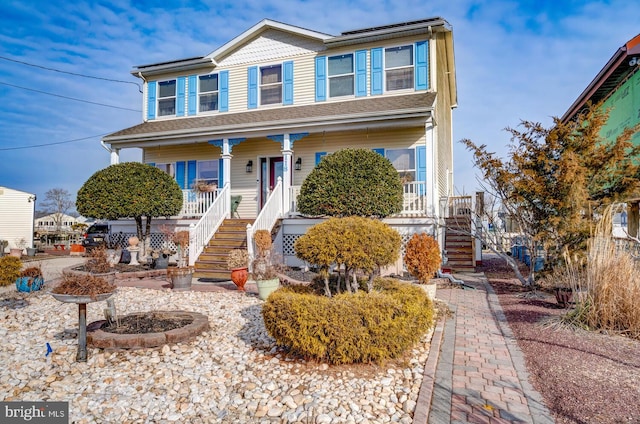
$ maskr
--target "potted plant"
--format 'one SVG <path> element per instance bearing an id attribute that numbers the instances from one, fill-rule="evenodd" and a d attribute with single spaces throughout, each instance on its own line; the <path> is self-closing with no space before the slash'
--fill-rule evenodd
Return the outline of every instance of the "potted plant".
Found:
<path id="1" fill-rule="evenodd" d="M 257 254 L 252 263 L 252 273 L 258 289 L 258 297 L 262 300 L 266 300 L 271 293 L 279 288 L 278 268 L 274 260 L 274 256 L 271 250 L 272 245 L 271 234 L 266 230 L 257 230 L 254 236 L 254 241 L 256 246 Z"/>
<path id="2" fill-rule="evenodd" d="M 42 270 L 39 266 L 32 266 L 24 269 L 20 272 L 20 276 L 15 280 L 16 287 L 19 292 L 31 292 L 36 291 L 41 289 L 44 284 L 44 280 Z"/>
<path id="3" fill-rule="evenodd" d="M 427 294 L 431 300 L 435 299 L 436 291 L 436 284 L 432 281 L 441 265 L 442 261 L 439 246 L 436 240 L 431 236 L 425 233 L 415 233 L 405 247 L 404 263 L 409 273 L 416 278 L 419 285 Z"/>
<path id="4" fill-rule="evenodd" d="M 248 251 L 244 249 L 234 249 L 229 252 L 227 260 L 227 265 L 231 273 L 231 279 L 240 291 L 245 291 L 244 286 L 248 278 L 248 268 L 249 258 Z"/>
<path id="5" fill-rule="evenodd" d="M 168 269 L 169 260 L 170 256 L 176 253 L 165 247 L 161 249 L 154 249 L 150 251 L 151 263 L 151 269 Z"/>
<path id="6" fill-rule="evenodd" d="M 5 253 L 5 250 L 8 244 L 8 241 L 4 240 L 0 240 L 0 257 L 3 257 Z"/>
<path id="7" fill-rule="evenodd" d="M 10 248 L 10 255 L 16 257 L 20 258 L 22 255 L 23 251 L 27 244 L 26 240 L 24 238 L 20 238 L 15 240 L 16 244 L 16 248 Z"/>
<path id="8" fill-rule="evenodd" d="M 20 276 L 22 266 L 22 262 L 19 257 L 11 256 L 5 256 L 0 258 L 0 286 L 7 286 L 15 282 Z"/>
<path id="9" fill-rule="evenodd" d="M 173 240 L 176 245 L 177 249 L 178 260 L 177 267 L 171 267 L 167 268 L 167 275 L 171 281 L 171 288 L 174 290 L 181 291 L 190 290 L 194 268 L 188 265 L 188 258 L 190 238 L 190 234 L 188 230 L 177 231 L 173 236 Z"/>

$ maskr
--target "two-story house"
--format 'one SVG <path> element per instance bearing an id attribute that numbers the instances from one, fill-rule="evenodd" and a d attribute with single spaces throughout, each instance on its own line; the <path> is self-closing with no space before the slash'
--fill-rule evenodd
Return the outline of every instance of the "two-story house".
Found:
<path id="1" fill-rule="evenodd" d="M 452 28 L 444 19 L 437 17 L 345 32 L 335 36 L 270 20 L 263 20 L 206 56 L 138 66 L 131 73 L 144 81 L 143 122 L 104 137 L 103 143 L 111 152 L 111 163 L 117 163 L 120 149 L 142 148 L 144 162 L 161 169 L 173 176 L 184 191 L 184 210 L 175 222 L 179 225 L 191 224 L 193 238 L 189 260 L 202 270 L 205 263 L 218 261 L 205 248 L 216 231 L 222 231 L 224 219 L 236 216 L 246 220 L 248 237 L 257 229 L 280 229 L 276 241 L 289 264 L 294 264 L 293 243 L 314 222 L 296 215 L 296 194 L 304 179 L 324 156 L 346 147 L 369 148 L 388 158 L 405 182 L 405 199 L 403 212 L 388 221 L 403 233 L 406 242 L 414 232 L 428 231 L 435 234 L 443 199 L 452 194 L 453 180 L 452 110 L 458 105 Z M 193 190 L 201 182 L 218 187 L 213 195 Z M 201 271 L 201 276 L 215 276 L 213 272 Z"/>
<path id="2" fill-rule="evenodd" d="M 601 130 L 602 139 L 614 141 L 626 128 L 632 128 L 640 123 L 640 33 L 618 48 L 614 54 L 564 114 L 561 119 L 564 123 L 575 119 L 587 106 L 589 102 L 595 104 L 602 101 L 601 109 L 609 111 L 609 119 Z M 627 210 L 616 217 L 615 221 L 625 227 L 629 235 L 636 238 L 640 236 L 640 193 L 627 200 Z M 636 132 L 631 141 L 637 145 L 640 141 L 640 132 Z M 624 231 L 620 233 L 614 227 L 614 234 L 625 237 Z"/>

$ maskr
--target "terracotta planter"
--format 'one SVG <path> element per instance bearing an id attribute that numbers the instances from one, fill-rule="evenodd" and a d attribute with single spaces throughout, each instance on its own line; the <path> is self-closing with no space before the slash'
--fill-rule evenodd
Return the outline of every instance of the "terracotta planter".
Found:
<path id="1" fill-rule="evenodd" d="M 19 248 L 10 248 L 10 252 L 9 255 L 12 256 L 20 258 L 22 256 L 22 252 L 23 250 Z"/>
<path id="2" fill-rule="evenodd" d="M 247 281 L 248 277 L 248 267 L 242 268 L 231 269 L 231 279 L 241 292 L 245 290 L 244 287 Z"/>

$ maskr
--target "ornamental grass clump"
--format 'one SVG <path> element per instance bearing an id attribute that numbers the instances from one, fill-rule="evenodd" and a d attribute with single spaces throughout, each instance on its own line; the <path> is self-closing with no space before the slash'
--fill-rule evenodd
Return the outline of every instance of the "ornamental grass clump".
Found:
<path id="1" fill-rule="evenodd" d="M 432 237 L 424 233 L 414 234 L 407 244 L 405 250 L 404 262 L 410 274 L 414 276 L 420 283 L 425 284 L 434 277 L 441 264 L 441 259 L 440 248 L 437 241 Z"/>
<path id="2" fill-rule="evenodd" d="M 576 307 L 563 317 L 563 321 L 588 329 L 621 334 L 636 339 L 640 339 L 640 271 L 640 267 L 628 251 L 617 247 L 610 233 L 612 209 L 608 208 L 596 228 L 595 235 L 588 241 L 586 258 L 571 256 L 565 252 L 565 267 L 553 274 L 559 281 L 559 285 L 571 287 Z"/>
<path id="3" fill-rule="evenodd" d="M 360 292 L 353 294 L 344 293 L 330 298 L 314 293 L 312 288 L 305 286 L 292 286 L 283 288 L 271 294 L 263 306 L 262 314 L 267 330 L 279 345 L 288 347 L 291 353 L 330 364 L 379 363 L 399 356 L 418 342 L 433 324 L 434 312 L 433 304 L 422 289 L 391 279 L 376 278 L 374 282 L 374 290 L 370 293 Z"/>

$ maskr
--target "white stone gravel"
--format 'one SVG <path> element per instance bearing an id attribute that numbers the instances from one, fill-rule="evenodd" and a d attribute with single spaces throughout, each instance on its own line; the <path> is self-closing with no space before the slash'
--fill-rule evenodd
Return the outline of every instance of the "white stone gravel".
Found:
<path id="1" fill-rule="evenodd" d="M 211 329 L 192 341 L 153 349 L 109 351 L 89 348 L 87 363 L 76 363 L 77 340 L 56 338 L 65 329 L 77 328 L 77 305 L 61 303 L 42 291 L 28 295 L 29 306 L 17 309 L 0 307 L 0 400 L 70 401 L 70 420 L 76 423 L 317 423 L 411 423 L 429 349 L 430 332 L 412 351 L 410 360 L 400 365 L 335 367 L 288 358 L 276 348 L 274 340 L 267 334 L 260 314 L 262 302 L 256 297 L 235 292 L 178 292 L 120 287 L 114 298 L 118 314 L 155 310 L 190 310 L 208 315 Z M 87 305 L 88 322 L 103 319 L 102 310 L 107 303 L 98 302 Z M 0 299 L 15 293 L 15 289 L 0 291 Z M 53 354 L 45 357 L 47 341 L 53 347 Z"/>

